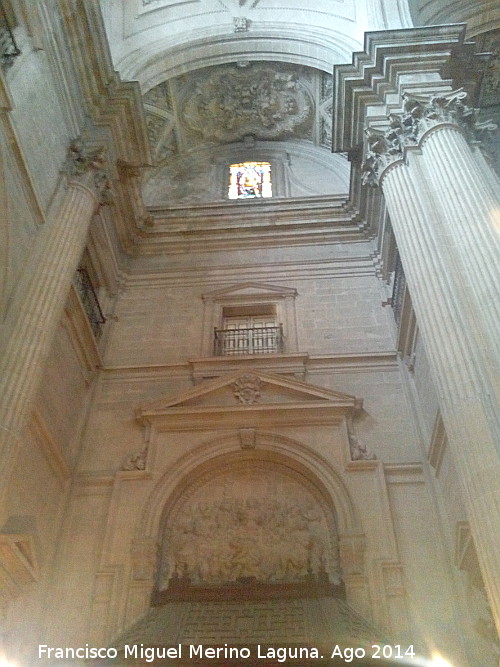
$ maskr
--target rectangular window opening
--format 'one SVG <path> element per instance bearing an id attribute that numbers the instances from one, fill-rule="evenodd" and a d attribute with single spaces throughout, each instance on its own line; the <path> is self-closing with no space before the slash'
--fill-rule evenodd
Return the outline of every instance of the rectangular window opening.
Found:
<path id="1" fill-rule="evenodd" d="M 230 165 L 230 176 L 228 194 L 228 199 L 247 199 L 272 197 L 271 166 L 270 162 L 245 162 Z"/>
<path id="2" fill-rule="evenodd" d="M 222 329 L 215 329 L 214 351 L 217 356 L 239 355 L 274 354 L 283 352 L 283 335 L 282 326 L 277 321 L 275 305 L 271 304 L 263 304 L 261 305 L 229 306 L 223 308 Z"/>

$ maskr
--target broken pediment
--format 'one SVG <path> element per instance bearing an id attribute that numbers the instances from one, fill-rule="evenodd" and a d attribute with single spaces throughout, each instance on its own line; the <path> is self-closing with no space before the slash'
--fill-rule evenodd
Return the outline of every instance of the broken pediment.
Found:
<path id="1" fill-rule="evenodd" d="M 346 417 L 361 409 L 362 401 L 350 395 L 322 388 L 277 374 L 250 371 L 238 371 L 204 383 L 190 390 L 177 395 L 164 397 L 137 410 L 137 418 L 144 424 L 154 424 L 158 430 L 190 430 L 204 428 L 250 427 L 324 424 L 330 423 L 338 424 Z"/>

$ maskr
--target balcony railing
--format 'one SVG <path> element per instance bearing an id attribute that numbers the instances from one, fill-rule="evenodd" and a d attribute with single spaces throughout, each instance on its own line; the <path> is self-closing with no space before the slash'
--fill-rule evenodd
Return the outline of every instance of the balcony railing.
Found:
<path id="1" fill-rule="evenodd" d="M 215 356 L 267 354 L 280 353 L 284 351 L 282 324 L 278 326 L 274 327 L 246 328 L 238 329 L 214 329 L 214 352 Z"/>
<path id="2" fill-rule="evenodd" d="M 85 269 L 79 268 L 75 275 L 74 284 L 79 296 L 89 321 L 93 333 L 96 340 L 100 338 L 106 319 L 103 314 L 95 291 L 88 273 Z"/>
<path id="3" fill-rule="evenodd" d="M 2 0 L 0 0 L 0 63 L 3 69 L 7 68 L 12 64 L 15 57 L 20 55 L 21 51 L 17 46 L 7 14 L 3 5 Z"/>
<path id="4" fill-rule="evenodd" d="M 396 262 L 391 303 L 395 320 L 398 326 L 400 325 L 403 302 L 406 286 L 406 279 L 399 253 Z"/>

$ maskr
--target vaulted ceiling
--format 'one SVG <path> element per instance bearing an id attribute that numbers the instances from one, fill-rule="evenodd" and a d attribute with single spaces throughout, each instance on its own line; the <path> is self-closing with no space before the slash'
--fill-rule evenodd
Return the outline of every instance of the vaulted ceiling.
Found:
<path id="1" fill-rule="evenodd" d="M 332 181 L 336 193 L 347 187 L 348 175 L 340 175 L 337 156 L 329 156 L 331 140 L 331 117 L 333 94 L 331 74 L 334 64 L 350 62 L 353 52 L 363 49 L 364 32 L 437 23 L 467 22 L 471 36 L 500 27 L 500 3 L 495 0 L 317 0 L 313 3 L 308 0 L 100 0 L 114 66 L 125 80 L 138 80 L 142 89 L 149 135 L 156 168 L 146 176 L 150 203 L 157 203 L 163 198 L 189 200 L 188 190 L 198 190 L 198 198 L 219 199 L 223 193 L 209 194 L 206 187 L 200 191 L 200 172 L 224 153 L 228 154 L 242 146 L 248 149 L 277 147 L 286 157 L 306 151 L 310 159 L 318 161 L 319 171 L 332 169 Z M 340 170 L 349 171 L 345 163 Z"/>

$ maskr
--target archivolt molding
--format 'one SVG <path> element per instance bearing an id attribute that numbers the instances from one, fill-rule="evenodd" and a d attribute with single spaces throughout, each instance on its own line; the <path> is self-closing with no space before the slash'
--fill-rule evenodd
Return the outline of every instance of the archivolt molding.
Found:
<path id="1" fill-rule="evenodd" d="M 467 23 L 468 29 L 468 38 L 484 31 L 500 26 L 500 6 L 496 0 L 476 0 L 472 2 L 468 0 L 413 0 L 409 5 L 411 14 L 415 25 L 435 25 L 451 23 Z"/>

